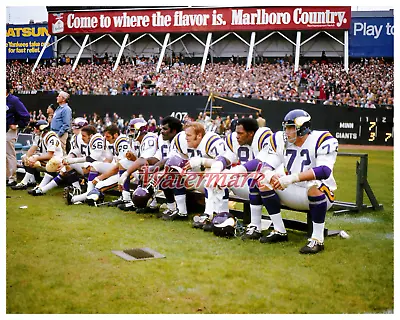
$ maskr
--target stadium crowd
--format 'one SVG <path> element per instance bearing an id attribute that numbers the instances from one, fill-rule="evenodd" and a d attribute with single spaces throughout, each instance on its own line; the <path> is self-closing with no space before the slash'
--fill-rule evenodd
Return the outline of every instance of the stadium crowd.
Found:
<path id="1" fill-rule="evenodd" d="M 184 63 L 177 57 L 173 60 L 163 62 L 159 73 L 155 72 L 156 59 L 152 57 L 148 58 L 124 59 L 115 72 L 112 71 L 113 59 L 94 59 L 82 62 L 72 71 L 73 59 L 67 57 L 57 60 L 51 60 L 39 65 L 32 75 L 32 64 L 17 61 L 7 62 L 6 69 L 8 78 L 12 83 L 16 93 L 34 93 L 38 91 L 56 92 L 61 89 L 73 95 L 139 95 L 144 96 L 201 95 L 206 96 L 212 92 L 224 97 L 288 101 L 308 103 L 322 103 L 328 105 L 373 108 L 377 105 L 392 106 L 394 97 L 394 63 L 372 58 L 349 64 L 349 73 L 345 72 L 342 63 L 331 62 L 325 63 L 314 60 L 300 66 L 298 72 L 294 72 L 294 65 L 290 59 L 277 59 L 273 62 L 259 61 L 253 68 L 246 70 L 245 62 L 234 59 L 224 62 L 206 64 L 204 72 L 201 72 L 200 64 Z"/>

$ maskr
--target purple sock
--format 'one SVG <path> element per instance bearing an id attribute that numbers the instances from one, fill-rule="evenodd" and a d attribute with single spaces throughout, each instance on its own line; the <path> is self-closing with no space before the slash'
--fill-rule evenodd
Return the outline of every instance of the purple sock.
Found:
<path id="1" fill-rule="evenodd" d="M 280 213 L 281 206 L 279 197 L 274 190 L 269 190 L 271 191 L 261 191 L 260 193 L 262 201 L 264 205 L 267 210 L 269 215 L 272 215 Z"/>
<path id="2" fill-rule="evenodd" d="M 309 205 L 311 217 L 313 222 L 318 223 L 324 223 L 327 209 L 327 200 L 325 194 L 323 194 L 319 196 L 308 196 L 309 201 Z"/>
<path id="3" fill-rule="evenodd" d="M 261 199 L 260 192 L 257 186 L 255 185 L 254 187 L 250 187 L 249 190 L 250 191 L 249 196 L 250 204 L 253 205 L 261 205 L 263 204 Z"/>

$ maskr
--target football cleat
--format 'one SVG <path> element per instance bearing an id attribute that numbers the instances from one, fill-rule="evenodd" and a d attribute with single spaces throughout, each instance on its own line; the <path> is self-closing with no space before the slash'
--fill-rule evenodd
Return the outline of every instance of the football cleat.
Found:
<path id="1" fill-rule="evenodd" d="M 17 185 L 17 182 L 13 180 L 11 181 L 7 181 L 6 184 L 7 187 L 11 187 Z"/>
<path id="2" fill-rule="evenodd" d="M 112 202 L 107 205 L 110 207 L 115 207 L 121 204 L 125 203 L 125 202 L 122 197 L 121 195 L 118 199 L 111 201 Z"/>
<path id="3" fill-rule="evenodd" d="M 136 211 L 136 213 L 140 214 L 149 213 L 158 213 L 159 211 L 159 207 L 155 206 L 157 207 L 149 207 L 151 206 L 143 208 L 138 208 Z"/>
<path id="4" fill-rule="evenodd" d="M 103 202 L 104 200 L 104 195 L 99 189 L 95 188 L 89 192 L 86 197 L 86 203 L 90 206 L 97 206 L 97 204 Z"/>
<path id="5" fill-rule="evenodd" d="M 13 186 L 11 186 L 12 191 L 13 190 L 26 190 L 28 187 L 29 186 L 21 182 Z"/>
<path id="6" fill-rule="evenodd" d="M 35 190 L 39 188 L 39 186 L 35 186 L 34 188 L 27 191 L 28 193 L 28 194 L 32 195 L 35 191 Z"/>
<path id="7" fill-rule="evenodd" d="M 188 215 L 186 214 L 181 214 L 177 208 L 176 210 L 170 211 L 169 210 L 169 214 L 164 214 L 162 217 L 163 220 L 171 220 L 169 221 L 176 220 L 184 220 L 188 218 Z"/>
<path id="8" fill-rule="evenodd" d="M 42 196 L 46 193 L 43 193 L 42 189 L 38 187 L 35 188 L 31 190 L 30 191 L 33 191 L 30 194 L 33 196 Z M 28 190 L 28 194 L 29 192 Z"/>
<path id="9" fill-rule="evenodd" d="M 303 247 L 299 250 L 300 253 L 305 254 L 315 254 L 319 252 L 324 250 L 324 244 L 315 239 L 308 239 L 308 244 Z"/>
<path id="10" fill-rule="evenodd" d="M 136 208 L 133 202 L 131 201 L 124 201 L 124 203 L 122 203 L 117 206 L 120 210 L 125 211 L 136 211 Z"/>
<path id="11" fill-rule="evenodd" d="M 65 200 L 67 205 L 69 205 L 73 204 L 72 201 L 73 193 L 73 189 L 75 189 L 71 186 L 67 186 L 66 188 L 65 186 L 63 193 L 63 197 Z"/>
<path id="12" fill-rule="evenodd" d="M 203 231 L 208 232 L 213 232 L 213 228 L 214 224 L 213 225 L 212 220 L 206 220 L 203 226 Z"/>
<path id="13" fill-rule="evenodd" d="M 266 236 L 264 236 L 260 237 L 260 242 L 263 243 L 275 243 L 288 241 L 288 238 L 287 233 L 281 233 L 275 230 L 273 230 Z"/>
<path id="14" fill-rule="evenodd" d="M 248 225 L 246 229 L 245 234 L 240 238 L 243 240 L 257 240 L 261 238 L 262 236 L 261 232 L 259 231 L 255 225 Z"/>
<path id="15" fill-rule="evenodd" d="M 193 222 L 192 224 L 193 228 L 203 229 L 203 228 L 207 222 L 211 222 L 212 218 L 208 214 L 204 213 L 203 215 L 199 216 L 197 215 L 193 217 Z"/>

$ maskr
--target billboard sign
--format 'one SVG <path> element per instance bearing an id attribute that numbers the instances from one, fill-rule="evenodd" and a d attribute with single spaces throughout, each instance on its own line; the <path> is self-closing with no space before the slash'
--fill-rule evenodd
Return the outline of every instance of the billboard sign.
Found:
<path id="1" fill-rule="evenodd" d="M 6 59 L 37 59 L 49 34 L 46 24 L 28 24 L 24 25 L 6 25 Z M 45 51 L 42 57 L 44 59 L 53 58 L 53 50 L 51 45 Z"/>
<path id="2" fill-rule="evenodd" d="M 330 30 L 349 29 L 351 18 L 351 6 L 345 6 L 315 7 L 308 6 L 304 7 L 265 7 L 223 8 L 205 8 L 141 10 L 93 11 L 81 11 L 57 13 L 48 13 L 48 27 L 52 34 L 122 33 L 177 32 L 201 32 L 224 31 L 291 30 Z"/>
<path id="3" fill-rule="evenodd" d="M 394 21 L 393 17 L 359 17 L 351 19 L 351 28 L 349 34 L 349 55 L 356 58 L 363 57 L 393 57 L 394 53 Z"/>

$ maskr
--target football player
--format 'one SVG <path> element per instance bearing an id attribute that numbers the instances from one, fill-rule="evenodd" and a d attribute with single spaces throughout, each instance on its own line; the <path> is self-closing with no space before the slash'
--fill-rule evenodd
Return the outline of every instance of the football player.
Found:
<path id="1" fill-rule="evenodd" d="M 47 184 L 41 188 L 38 187 L 32 190 L 31 190 L 30 194 L 34 196 L 39 196 L 43 195 L 48 191 L 56 187 L 66 178 L 68 178 L 68 180 L 72 185 L 74 189 L 73 192 L 75 194 L 81 194 L 81 188 L 78 175 L 82 176 L 84 175 L 83 170 L 79 163 L 75 163 L 67 166 L 62 166 L 57 176 Z M 70 142 L 70 151 L 66 158 L 72 158 L 83 157 L 87 156 L 87 144 L 82 140 L 81 130 L 84 126 L 88 125 L 88 121 L 85 118 L 79 117 L 73 120 L 72 126 L 73 134 L 72 138 Z"/>
<path id="2" fill-rule="evenodd" d="M 260 151 L 268 146 L 272 132 L 268 127 L 259 128 L 256 120 L 251 118 L 243 118 L 238 120 L 235 132 L 228 135 L 226 140 L 228 148 L 227 152 L 216 159 L 211 166 L 213 173 L 223 172 L 218 179 L 226 179 L 225 186 L 229 180 L 234 179 L 237 181 L 237 186 L 233 185 L 230 188 L 234 194 L 242 198 L 250 200 L 251 218 L 251 222 L 247 227 L 242 239 L 259 239 L 261 236 L 261 222 L 262 202 L 260 196 L 252 190 L 254 182 L 252 178 L 246 182 L 247 177 L 244 175 L 238 179 L 233 175 L 239 170 L 235 166 L 232 170 L 226 169 L 232 165 L 239 165 L 243 166 L 248 162 L 254 159 L 258 155 Z M 203 214 L 198 222 L 194 222 L 193 226 L 200 228 L 211 223 L 212 217 Z"/>
<path id="3" fill-rule="evenodd" d="M 212 132 L 206 132 L 204 127 L 201 123 L 195 122 L 190 122 L 185 127 L 186 140 L 175 144 L 175 147 L 168 156 L 169 160 L 165 163 L 170 167 L 175 166 L 176 159 L 180 157 L 189 160 L 185 162 L 179 161 L 179 165 L 183 163 L 183 170 L 189 170 L 201 172 L 211 165 L 208 161 L 210 159 L 214 159 L 226 152 L 227 148 L 225 141 L 219 136 Z M 175 200 L 177 204 L 177 209 L 162 216 L 163 220 L 168 220 L 183 219 L 187 218 L 186 195 L 186 190 L 183 186 L 179 188 L 174 188 Z M 204 183 L 198 186 L 202 192 L 203 190 L 206 194 L 206 205 L 205 212 L 211 216 L 213 215 L 215 205 L 207 201 L 207 196 L 209 188 L 204 189 Z M 225 211 L 229 210 L 228 205 L 229 196 L 227 190 L 222 197 L 221 205 L 219 210 Z"/>
<path id="4" fill-rule="evenodd" d="M 155 154 L 157 147 L 157 143 L 158 135 L 152 132 L 147 132 L 147 123 L 144 119 L 138 118 L 130 120 L 130 127 L 133 134 L 134 143 L 140 146 L 135 150 L 131 149 L 127 152 L 123 152 L 118 154 L 117 162 L 114 168 L 110 171 L 100 175 L 96 178 L 100 181 L 96 184 L 96 188 L 103 192 L 105 187 L 111 185 L 116 186 L 116 185 L 125 171 L 133 165 L 139 156 L 149 157 Z M 129 181 L 127 182 L 122 189 L 122 196 L 116 203 L 121 202 L 116 206 L 123 211 L 134 211 L 137 209 L 131 199 Z M 113 170 L 118 170 L 118 176 L 111 176 L 112 170 Z"/>
<path id="5" fill-rule="evenodd" d="M 260 238 L 260 242 L 264 243 L 287 242 L 288 238 L 280 211 L 282 204 L 295 210 L 309 210 L 311 215 L 313 227 L 312 235 L 307 244 L 299 250 L 302 254 L 314 254 L 324 250 L 324 228 L 326 212 L 332 206 L 334 198 L 333 192 L 338 188 L 333 175 L 333 170 L 337 155 L 339 141 L 326 131 L 311 130 L 311 116 L 304 110 L 297 109 L 289 112 L 285 117 L 283 123 L 283 130 L 272 134 L 269 148 L 259 153 L 258 157 L 264 164 L 262 171 L 265 177 L 258 183 L 259 193 L 273 223 L 274 229 L 269 235 Z M 275 169 L 283 163 L 287 175 L 279 175 Z"/>
<path id="6" fill-rule="evenodd" d="M 117 186 L 119 176 L 118 172 L 120 163 L 126 166 L 133 160 L 133 154 L 130 146 L 129 139 L 126 135 L 120 133 L 118 126 L 114 124 L 111 125 L 106 127 L 104 133 L 104 137 L 106 141 L 106 149 L 109 154 L 107 157 L 109 162 L 101 162 L 97 161 L 91 164 L 88 182 L 88 189 L 86 199 L 89 205 L 94 205 L 99 199 L 99 197 L 103 198 L 103 192 Z"/>
<path id="7" fill-rule="evenodd" d="M 80 167 L 84 169 L 85 174 L 89 174 L 89 179 L 90 177 L 90 166 L 97 162 L 101 163 L 106 160 L 105 141 L 103 136 L 99 133 L 97 133 L 97 129 L 91 125 L 86 125 L 81 130 L 81 134 L 83 142 L 87 145 L 87 155 L 79 157 L 67 157 L 63 159 L 63 164 L 66 166 L 75 164 L 79 164 Z M 81 202 L 85 200 L 86 195 L 80 194 L 76 194 L 73 188 L 68 187 L 64 189 L 64 198 L 66 199 L 66 203 L 69 204 Z M 93 189 L 93 184 L 91 181 L 89 186 L 88 182 L 88 190 L 90 186 Z M 95 178 L 90 179 L 92 180 Z"/>
<path id="8" fill-rule="evenodd" d="M 183 142 L 185 138 L 182 131 L 182 124 L 179 119 L 171 116 L 166 116 L 162 121 L 161 133 L 158 137 L 157 146 L 159 147 L 155 153 L 149 152 L 145 149 L 140 153 L 140 157 L 120 176 L 119 183 L 120 189 L 129 190 L 130 176 L 138 170 L 148 165 L 152 166 L 152 169 L 162 170 L 166 161 L 172 145 L 175 143 L 179 145 L 181 140 Z M 176 210 L 176 206 L 172 189 L 163 189 L 167 203 L 167 211 L 171 211 Z M 139 207 L 135 212 L 140 213 L 148 211 L 153 212 L 156 208 L 156 203 L 152 203 L 148 209 Z M 145 196 L 149 193 L 143 192 Z M 141 203 L 148 202 L 140 200 Z M 139 195 L 135 198 L 139 199 Z"/>
<path id="9" fill-rule="evenodd" d="M 26 172 L 22 181 L 16 185 L 11 187 L 13 190 L 24 190 L 28 188 L 28 183 L 34 181 L 34 175 L 37 170 L 42 171 L 47 171 L 38 187 L 41 188 L 54 178 L 52 177 L 45 168 L 50 160 L 58 166 L 61 162 L 63 155 L 63 151 L 61 146 L 61 142 L 55 132 L 50 131 L 50 127 L 48 122 L 44 120 L 40 120 L 35 123 L 34 131 L 35 137 L 32 145 L 25 155 L 22 158 Z"/>

